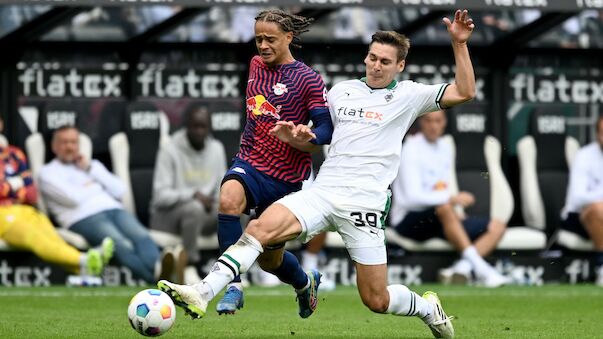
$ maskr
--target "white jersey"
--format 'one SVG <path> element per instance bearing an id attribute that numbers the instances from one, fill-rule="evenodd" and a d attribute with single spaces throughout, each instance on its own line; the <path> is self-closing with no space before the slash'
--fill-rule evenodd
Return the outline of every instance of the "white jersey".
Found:
<path id="1" fill-rule="evenodd" d="M 582 209 L 588 205 L 596 202 L 603 201 L 603 151 L 598 142 L 593 142 L 580 149 L 574 160 L 571 168 L 566 200 L 566 204 L 562 212 L 562 217 L 566 219 L 569 212 L 580 213 Z"/>
<path id="2" fill-rule="evenodd" d="M 418 212 L 446 203 L 451 197 L 450 185 L 453 162 L 453 148 L 440 137 L 434 142 L 429 142 L 421 132 L 415 135 L 408 137 L 402 146 L 401 163 L 398 174 L 392 185 L 393 200 L 390 219 L 393 226 L 399 224 L 409 211 Z"/>
<path id="3" fill-rule="evenodd" d="M 410 81 L 395 82 L 382 89 L 372 89 L 362 80 L 348 80 L 337 84 L 328 92 L 328 101 L 334 128 L 331 144 L 326 158 L 314 183 L 323 186 L 337 186 L 356 187 L 366 191 L 386 192 L 387 188 L 397 175 L 400 159 L 402 139 L 415 119 L 423 114 L 440 109 L 439 103 L 448 84 L 426 85 Z"/>

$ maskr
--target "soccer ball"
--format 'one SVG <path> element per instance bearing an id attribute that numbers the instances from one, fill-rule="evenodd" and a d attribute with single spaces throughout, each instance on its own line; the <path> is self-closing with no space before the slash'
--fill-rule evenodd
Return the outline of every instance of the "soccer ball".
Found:
<path id="1" fill-rule="evenodd" d="M 136 331 L 145 336 L 158 336 L 164 334 L 171 328 L 175 321 L 176 313 L 175 307 L 169 296 L 165 293 L 156 289 L 146 289 L 136 294 L 131 300 L 128 307 L 128 318 L 131 325 Z"/>

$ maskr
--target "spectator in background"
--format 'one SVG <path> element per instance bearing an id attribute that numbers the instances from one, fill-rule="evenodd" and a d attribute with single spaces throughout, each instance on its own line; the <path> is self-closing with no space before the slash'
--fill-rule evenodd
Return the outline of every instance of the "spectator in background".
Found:
<path id="1" fill-rule="evenodd" d="M 116 242 L 115 254 L 119 263 L 131 269 L 135 276 L 149 283 L 155 282 L 158 277 L 170 276 L 174 261 L 165 260 L 164 265 L 159 265 L 159 249 L 150 237 L 148 230 L 132 215 L 124 210 L 120 201 L 125 191 L 125 185 L 99 161 L 87 159 L 79 153 L 79 130 L 72 126 L 63 126 L 54 131 L 52 139 L 52 149 L 56 157 L 50 162 L 42 167 L 39 177 L 41 191 L 45 198 L 50 211 L 57 219 L 60 225 L 82 235 L 93 247 L 101 242 L 104 237 L 110 237 Z M 158 275 L 160 268 L 165 271 Z"/>
<path id="2" fill-rule="evenodd" d="M 571 167 L 565 207 L 562 212 L 562 227 L 573 232 L 592 239 L 595 251 L 595 261 L 597 273 L 596 284 L 603 287 L 603 116 L 598 118 L 596 128 L 597 140 L 583 147 L 577 154 Z"/>
<path id="3" fill-rule="evenodd" d="M 82 281 L 86 281 L 88 275 L 100 276 L 104 266 L 110 259 L 113 253 L 113 241 L 109 238 L 99 239 L 98 244 L 102 245 L 98 248 L 91 248 L 86 253 L 82 253 L 67 243 L 60 237 L 49 219 L 33 207 L 36 203 L 37 193 L 25 155 L 19 148 L 9 145 L 0 147 L 0 239 L 4 240 L 9 246 L 30 251 L 45 261 L 62 266 L 67 270 L 82 276 Z"/>
<path id="4" fill-rule="evenodd" d="M 401 163 L 397 177 L 392 185 L 393 197 L 393 206 L 391 212 L 391 221 L 398 233 L 406 237 L 420 241 L 435 237 L 447 239 L 462 255 L 460 260 L 453 266 L 452 271 L 455 282 L 467 282 L 472 272 L 476 275 L 478 282 L 487 287 L 497 287 L 507 283 L 507 278 L 499 273 L 482 258 L 494 249 L 505 231 L 506 225 L 502 222 L 481 217 L 465 216 L 458 210 L 473 205 L 475 198 L 471 193 L 462 191 L 455 195 L 450 192 L 450 179 L 454 162 L 452 150 L 441 138 L 446 127 L 446 117 L 444 111 L 438 111 L 427 114 L 420 119 L 420 133 L 408 138 L 402 148 Z"/>
<path id="5" fill-rule="evenodd" d="M 211 126 L 210 113 L 206 107 L 190 106 L 184 114 L 184 121 L 185 127 L 174 133 L 169 143 L 160 149 L 155 166 L 153 188 L 153 196 L 151 206 L 151 228 L 176 234 L 181 236 L 188 259 L 188 265 L 184 273 L 184 283 L 192 283 L 201 280 L 198 274 L 201 259 L 197 242 L 197 238 L 201 233 L 210 234 L 216 231 L 218 214 L 217 209 L 221 179 L 226 170 L 226 156 L 224 147 L 222 143 L 210 135 Z"/>

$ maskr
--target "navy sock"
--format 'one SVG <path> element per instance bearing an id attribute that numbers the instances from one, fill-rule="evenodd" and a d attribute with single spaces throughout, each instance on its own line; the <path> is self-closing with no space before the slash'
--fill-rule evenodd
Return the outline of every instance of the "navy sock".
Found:
<path id="1" fill-rule="evenodd" d="M 283 260 L 281 266 L 272 273 L 276 275 L 282 282 L 292 285 L 296 289 L 302 289 L 307 285 L 308 281 L 308 276 L 303 270 L 296 256 L 288 251 L 284 252 Z"/>
<path id="2" fill-rule="evenodd" d="M 242 235 L 242 229 L 239 215 L 218 214 L 218 228 L 217 230 L 220 250 L 220 254 L 224 253 L 229 247 L 237 242 Z M 236 275 L 232 281 L 235 282 L 241 282 L 241 279 L 239 275 Z"/>

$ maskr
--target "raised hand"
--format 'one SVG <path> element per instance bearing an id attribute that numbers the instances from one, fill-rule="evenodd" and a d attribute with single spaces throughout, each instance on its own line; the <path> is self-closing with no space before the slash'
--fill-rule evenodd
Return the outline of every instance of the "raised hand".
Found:
<path id="1" fill-rule="evenodd" d="M 473 20 L 470 18 L 467 10 L 456 10 L 453 22 L 451 22 L 449 18 L 445 17 L 443 19 L 444 24 L 446 25 L 452 41 L 459 43 L 466 43 L 471 35 L 475 27 Z"/>

